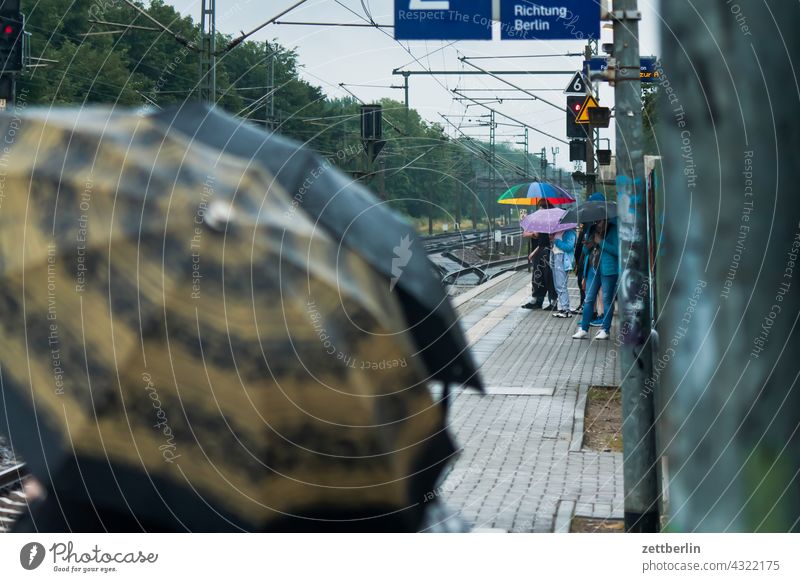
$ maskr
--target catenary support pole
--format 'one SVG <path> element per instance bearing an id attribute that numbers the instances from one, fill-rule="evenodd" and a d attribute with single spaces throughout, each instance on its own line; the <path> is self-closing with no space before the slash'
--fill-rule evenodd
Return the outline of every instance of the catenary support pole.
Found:
<path id="1" fill-rule="evenodd" d="M 275 72 L 277 51 L 271 47 L 269 41 L 265 41 L 265 57 L 267 61 L 266 80 L 266 85 L 269 95 L 265 101 L 265 128 L 272 133 L 276 129 L 275 116 L 275 109 L 274 105 L 276 88 L 275 83 Z"/>
<path id="2" fill-rule="evenodd" d="M 489 170 L 490 172 L 489 189 L 487 193 L 487 204 L 489 243 L 490 250 L 493 254 L 494 246 L 495 208 L 496 168 L 496 130 L 497 126 L 494 111 L 490 111 L 490 166 Z"/>
<path id="3" fill-rule="evenodd" d="M 659 530 L 658 495 L 653 399 L 646 391 L 646 382 L 652 374 L 651 318 L 649 296 L 649 265 L 643 148 L 641 83 L 639 79 L 639 60 L 638 23 L 640 18 L 636 0 L 613 0 L 614 29 L 614 53 L 617 63 L 617 75 L 615 87 L 617 171 L 616 185 L 619 210 L 618 226 L 619 242 L 619 281 L 618 290 L 621 342 L 619 355 L 622 377 L 624 500 L 625 529 L 630 532 L 654 532 Z M 590 134 L 587 145 L 593 142 Z"/>
<path id="4" fill-rule="evenodd" d="M 204 102 L 214 104 L 216 100 L 216 41 L 215 18 L 215 0 L 202 0 L 201 13 L 201 50 L 199 62 L 200 66 L 200 100 Z"/>
<path id="5" fill-rule="evenodd" d="M 586 198 L 593 194 L 596 188 L 596 173 L 595 154 L 594 131 L 588 124 L 583 126 L 586 136 L 586 180 L 585 184 L 586 192 Z M 585 48 L 585 60 L 589 60 L 593 57 L 591 44 L 587 44 Z M 586 97 L 593 95 L 592 84 L 586 82 Z"/>

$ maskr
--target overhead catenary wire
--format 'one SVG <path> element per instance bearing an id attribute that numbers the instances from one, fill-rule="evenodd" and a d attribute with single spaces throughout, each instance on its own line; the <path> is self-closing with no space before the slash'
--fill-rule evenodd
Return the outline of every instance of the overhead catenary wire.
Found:
<path id="1" fill-rule="evenodd" d="M 451 41 L 421 56 L 420 59 L 427 58 L 452 46 L 459 41 Z M 401 69 L 416 62 L 416 60 L 413 60 L 400 66 Z"/>
<path id="2" fill-rule="evenodd" d="M 568 142 L 549 133 L 523 122 L 518 119 L 491 108 L 480 102 L 468 96 L 462 94 L 455 90 L 452 92 L 470 101 L 474 102 L 474 104 L 495 112 L 495 114 L 499 115 L 514 122 L 564 144 L 568 145 Z"/>
<path id="3" fill-rule="evenodd" d="M 38 31 L 51 37 L 55 36 L 66 39 L 75 41 L 79 43 L 79 48 L 85 43 L 86 37 L 75 34 L 68 34 L 51 30 L 26 23 L 26 29 Z M 134 65 L 138 68 L 141 67 L 159 71 L 163 71 L 161 68 L 146 64 L 140 60 Z M 171 74 L 174 78 L 194 83 L 197 81 L 174 73 Z M 47 62 L 55 63 L 59 61 L 37 57 L 29 57 L 32 59 Z M 95 83 L 102 83 L 100 80 Z M 114 84 L 115 87 L 122 88 Z"/>
<path id="4" fill-rule="evenodd" d="M 338 85 L 357 100 L 363 105 L 365 105 L 365 102 L 353 92 L 346 88 L 342 82 Z M 394 130 L 402 135 L 407 135 L 406 132 L 401 129 L 392 123 L 387 119 L 385 119 L 386 123 L 390 125 Z"/>
<path id="5" fill-rule="evenodd" d="M 179 35 L 173 32 L 169 27 L 157 22 L 157 21 L 148 14 L 141 11 L 134 5 L 131 7 L 137 8 L 137 12 L 139 12 L 144 16 L 159 26 L 160 28 L 156 29 L 149 27 L 138 27 L 135 25 L 121 25 L 126 28 L 131 29 L 139 29 L 152 31 L 156 32 L 161 31 L 171 36 L 177 40 L 185 39 Z M 254 100 L 250 105 L 246 107 L 243 111 L 252 112 L 252 110 L 260 104 L 263 100 L 269 96 L 269 92 L 268 94 L 259 98 Z M 249 88 L 239 88 L 232 86 L 225 91 L 251 89 Z M 142 95 L 149 102 L 156 107 L 159 107 L 158 104 L 148 98 L 146 95 Z M 449 45 L 438 48 L 438 49 L 427 54 L 429 55 L 444 49 Z M 187 41 L 187 46 L 191 48 L 195 48 L 193 43 Z M 115 23 L 108 23 L 100 21 L 99 20 L 98 24 L 103 24 L 112 25 Z M 403 47 L 408 53 L 414 56 L 409 49 Z M 431 151 L 435 146 L 427 149 L 425 153 Z M 297 6 L 303 2 L 299 2 L 290 9 L 292 9 Z M 416 57 L 414 57 L 416 62 L 420 63 L 420 60 Z M 447 89 L 448 88 L 439 81 L 440 85 Z M 173 91 L 175 93 L 186 92 L 188 91 Z M 262 27 L 268 25 L 269 21 L 263 24 Z M 413 160 L 409 163 L 412 164 L 418 160 Z M 444 144 L 448 142 L 448 140 L 443 140 Z M 141 95 L 141 92 L 137 90 L 137 93 Z M 233 47 L 229 45 L 228 50 Z M 366 26 L 373 26 L 373 24 L 369 25 L 363 25 Z M 504 164 L 504 161 L 500 161 L 501 164 Z M 252 89 L 257 89 L 257 87 L 252 87 Z M 355 96 L 354 97 L 360 101 L 362 101 Z M 393 88 L 391 85 L 387 88 Z M 129 1 L 125 3 L 131 4 Z M 354 115 L 350 117 L 357 117 Z M 120 33 L 125 31 L 119 31 Z M 425 155 L 423 152 L 423 156 Z"/>
<path id="6" fill-rule="evenodd" d="M 451 121 L 445 116 L 440 114 L 444 120 L 463 136 L 469 140 L 474 147 L 470 147 L 458 140 L 455 142 L 461 145 L 470 152 L 488 160 L 490 157 L 490 152 L 487 147 L 470 136 L 465 133 L 462 129 Z M 517 173 L 524 175 L 524 169 L 510 161 L 502 157 L 495 154 L 495 160 L 501 165 Z"/>
<path id="7" fill-rule="evenodd" d="M 308 0 L 299 0 L 288 8 L 276 15 L 266 21 L 250 31 L 246 33 L 244 32 L 238 37 L 230 41 L 221 51 L 217 51 L 217 54 L 224 54 L 230 51 L 246 39 L 267 26 L 273 23 L 281 17 L 287 14 L 306 2 Z"/>
<path id="8" fill-rule="evenodd" d="M 346 87 L 370 88 L 393 89 L 404 89 L 404 86 L 392 85 L 366 84 L 352 83 L 340 83 L 339 85 L 342 87 L 348 86 Z"/>
<path id="9" fill-rule="evenodd" d="M 409 54 L 415 62 L 426 70 L 442 88 L 449 92 L 450 88 L 438 78 L 432 71 L 430 66 L 426 68 L 421 59 L 414 55 L 412 51 L 384 30 L 378 29 L 389 38 L 395 42 Z M 368 22 L 375 24 L 368 7 L 363 0 L 361 2 L 366 15 L 366 19 L 342 3 L 341 0 L 334 0 L 341 6 L 359 18 Z M 429 51 L 423 58 L 427 58 L 431 55 L 452 45 L 453 41 L 447 45 L 441 47 L 433 51 Z M 392 73 L 396 75 L 396 68 Z M 406 101 L 406 106 L 409 104 Z"/>
<path id="10" fill-rule="evenodd" d="M 147 31 L 153 31 L 158 32 L 163 29 L 158 28 L 142 26 L 130 24 L 118 23 L 101 20 L 93 19 L 87 19 L 87 22 L 94 24 L 122 27 L 124 28 L 131 29 Z"/>
<path id="11" fill-rule="evenodd" d="M 461 92 L 494 92 L 492 93 L 505 92 L 518 91 L 519 89 L 514 88 L 510 87 L 492 88 L 471 88 L 465 87 L 463 88 L 457 88 L 454 90 Z M 554 91 L 563 92 L 562 89 L 556 88 L 530 88 L 528 89 L 523 89 L 526 91 Z"/>
<path id="12" fill-rule="evenodd" d="M 524 89 L 512 83 L 493 72 L 484 69 L 473 63 L 469 62 L 468 57 L 462 55 L 459 60 L 483 73 L 488 75 L 511 87 L 520 91 L 538 100 L 543 102 L 560 111 L 566 112 L 566 108 L 557 105 L 548 100 L 536 95 L 532 92 Z"/>
<path id="13" fill-rule="evenodd" d="M 409 48 L 405 46 L 391 35 L 382 29 L 378 28 L 379 31 L 395 42 L 406 52 L 412 57 L 417 64 L 424 68 L 425 66 L 418 57 L 413 54 Z M 364 17 L 346 5 L 340 0 L 333 0 L 338 4 L 349 12 L 353 14 L 358 18 L 366 22 L 374 23 L 370 17 Z M 448 92 L 451 90 L 434 75 L 434 78 L 439 85 Z"/>
<path id="14" fill-rule="evenodd" d="M 345 27 L 368 28 L 394 28 L 395 25 L 363 23 L 343 23 L 321 22 L 286 21 L 277 20 L 272 24 L 279 25 L 312 26 L 329 27 Z"/>
<path id="15" fill-rule="evenodd" d="M 473 56 L 469 57 L 470 60 L 502 59 L 531 58 L 552 58 L 575 57 L 584 57 L 584 52 L 568 52 L 563 54 L 547 54 L 525 55 L 505 55 L 487 56 L 489 55 Z"/>
<path id="16" fill-rule="evenodd" d="M 165 25 L 160 22 L 141 7 L 130 0 L 123 0 L 126 4 L 135 10 L 143 16 L 152 22 L 163 31 L 171 35 L 176 41 L 192 50 L 199 50 L 195 44 L 181 35 L 172 31 Z"/>

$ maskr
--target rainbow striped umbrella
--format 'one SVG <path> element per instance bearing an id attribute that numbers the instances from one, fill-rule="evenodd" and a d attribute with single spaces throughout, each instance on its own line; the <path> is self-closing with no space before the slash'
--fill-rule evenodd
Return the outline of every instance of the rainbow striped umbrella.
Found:
<path id="1" fill-rule="evenodd" d="M 525 205 L 536 205 L 540 200 L 545 199 L 553 205 L 574 203 L 576 201 L 574 196 L 564 189 L 551 183 L 543 182 L 534 182 L 530 183 L 525 183 L 514 186 L 509 189 L 498 199 L 498 203 L 502 204 Z"/>

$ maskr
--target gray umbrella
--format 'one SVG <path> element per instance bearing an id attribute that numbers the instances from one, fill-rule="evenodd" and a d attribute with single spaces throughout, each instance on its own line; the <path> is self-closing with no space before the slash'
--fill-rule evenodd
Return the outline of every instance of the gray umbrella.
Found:
<path id="1" fill-rule="evenodd" d="M 560 221 L 562 223 L 588 223 L 613 218 L 617 216 L 617 203 L 613 201 L 598 200 L 594 201 L 588 201 L 569 208 Z"/>

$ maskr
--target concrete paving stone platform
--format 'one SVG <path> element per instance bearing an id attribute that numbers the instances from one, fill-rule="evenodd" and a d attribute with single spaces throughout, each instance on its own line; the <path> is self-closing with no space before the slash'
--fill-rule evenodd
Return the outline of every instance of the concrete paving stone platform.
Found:
<path id="1" fill-rule="evenodd" d="M 449 507 L 475 528 L 521 532 L 550 532 L 563 529 L 572 515 L 597 518 L 623 518 L 622 454 L 582 450 L 584 394 L 589 385 L 620 385 L 617 361 L 616 327 L 612 328 L 612 341 L 572 340 L 578 319 L 553 318 L 551 312 L 520 309 L 530 296 L 530 274 L 521 271 L 486 285 L 455 301 L 463 326 L 487 387 L 485 397 L 470 390 L 457 390 L 451 400 L 450 427 L 463 451 L 443 484 L 442 493 Z M 572 305 L 578 304 L 578 292 L 574 278 L 570 280 Z"/>

